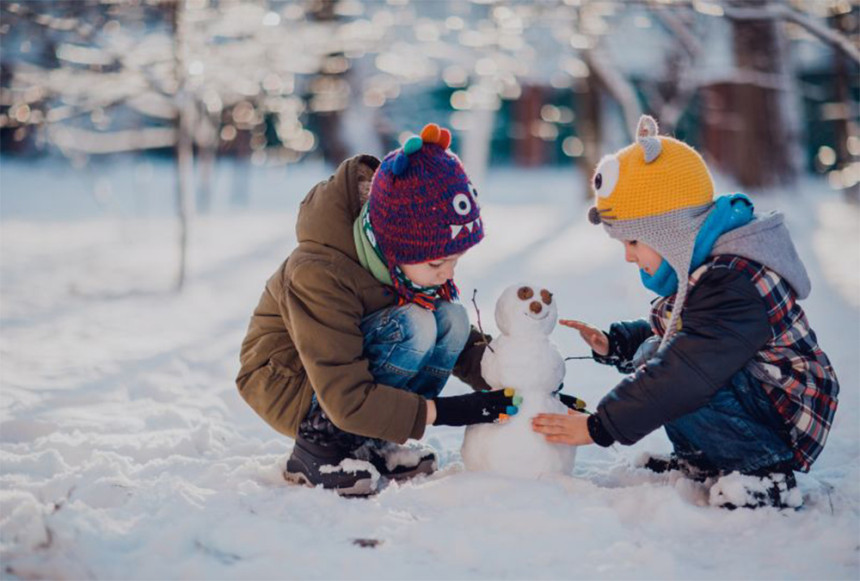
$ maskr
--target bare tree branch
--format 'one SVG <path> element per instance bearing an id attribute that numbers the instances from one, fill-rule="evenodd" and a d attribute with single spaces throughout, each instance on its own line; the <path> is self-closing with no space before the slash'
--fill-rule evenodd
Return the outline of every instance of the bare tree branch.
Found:
<path id="1" fill-rule="evenodd" d="M 608 58 L 602 50 L 596 48 L 585 52 L 583 56 L 590 70 L 598 77 L 621 107 L 624 115 L 626 130 L 631 141 L 635 138 L 635 128 L 642 113 L 637 96 L 631 83 L 621 74 L 619 70 L 608 62 Z"/>
<path id="2" fill-rule="evenodd" d="M 845 36 L 810 18 L 806 15 L 783 4 L 772 4 L 761 8 L 746 8 L 724 7 L 726 17 L 736 20 L 784 19 L 796 23 L 821 40 L 842 51 L 860 65 L 860 50 Z"/>
<path id="3" fill-rule="evenodd" d="M 652 0 L 651 5 L 653 11 L 665 26 L 675 35 L 679 42 L 691 59 L 695 60 L 702 52 L 702 45 L 698 38 L 691 32 L 689 26 L 680 19 L 676 13 L 666 9 L 666 5 L 656 5 Z"/>

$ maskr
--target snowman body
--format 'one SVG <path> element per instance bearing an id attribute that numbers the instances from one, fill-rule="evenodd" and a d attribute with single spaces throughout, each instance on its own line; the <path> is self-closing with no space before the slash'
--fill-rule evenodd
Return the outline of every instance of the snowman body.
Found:
<path id="1" fill-rule="evenodd" d="M 496 318 L 501 334 L 493 340 L 483 356 L 481 364 L 483 377 L 493 389 L 514 388 L 523 399 L 518 413 L 503 424 L 479 424 L 466 428 L 461 454 L 467 470 L 488 471 L 510 476 L 533 478 L 551 474 L 570 474 L 573 468 L 576 450 L 573 446 L 549 443 L 531 428 L 531 418 L 540 413 L 567 414 L 567 408 L 553 393 L 561 384 L 565 372 L 563 358 L 549 339 L 549 335 L 556 323 L 557 310 L 550 293 L 544 289 L 521 284 L 505 289 L 496 306 Z"/>

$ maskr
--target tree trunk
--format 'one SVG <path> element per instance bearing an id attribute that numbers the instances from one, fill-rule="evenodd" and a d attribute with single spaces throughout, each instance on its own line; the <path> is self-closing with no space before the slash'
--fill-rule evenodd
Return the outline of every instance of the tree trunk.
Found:
<path id="1" fill-rule="evenodd" d="M 766 17 L 759 19 L 746 18 L 733 20 L 733 45 L 736 65 L 739 75 L 732 84 L 732 106 L 739 122 L 732 135 L 733 167 L 728 168 L 743 187 L 756 188 L 793 184 L 798 173 L 797 160 L 798 127 L 791 114 L 791 84 L 787 82 L 788 66 L 786 50 L 781 38 L 780 21 Z M 766 6 L 767 0 L 734 0 L 735 4 L 749 8 Z"/>
<path id="2" fill-rule="evenodd" d="M 349 156 L 348 150 L 342 136 L 341 111 L 329 111 L 325 112 L 313 113 L 312 116 L 315 117 L 319 140 L 319 144 L 324 160 L 333 167 L 337 166 Z"/>
<path id="3" fill-rule="evenodd" d="M 212 179 L 218 144 L 218 134 L 217 119 L 213 116 L 198 110 L 198 122 L 195 134 L 195 141 L 197 145 L 198 156 L 199 178 L 197 190 L 197 211 L 201 214 L 206 214 L 211 211 L 213 194 L 212 189 Z"/>
<path id="4" fill-rule="evenodd" d="M 844 115 L 834 120 L 835 134 L 836 168 L 841 171 L 854 163 L 858 163 L 857 156 L 853 155 L 848 147 L 849 137 L 860 135 L 855 114 L 852 114 L 856 107 L 852 99 L 850 87 L 851 79 L 850 75 L 857 79 L 857 67 L 852 65 L 844 52 L 834 49 L 834 77 L 836 101 L 844 104 Z M 860 204 L 860 182 L 844 184 L 843 192 L 847 200 L 856 204 Z"/>
<path id="5" fill-rule="evenodd" d="M 310 98 L 311 104 L 311 111 L 310 116 L 314 121 L 317 131 L 319 142 L 319 147 L 325 161 L 332 166 L 337 166 L 350 155 L 343 134 L 342 111 L 337 108 L 316 108 L 314 91 L 329 91 L 336 87 L 348 88 L 348 83 L 342 81 L 347 73 L 341 72 L 326 72 L 327 67 L 324 63 L 323 69 L 310 84 L 312 91 Z M 335 9 L 339 0 L 312 0 L 309 6 L 308 14 L 310 19 L 319 22 L 334 22 L 340 19 Z M 340 57 L 343 53 L 331 53 L 328 57 Z"/>
<path id="6" fill-rule="evenodd" d="M 250 191 L 250 158 L 252 151 L 250 144 L 250 132 L 246 131 L 240 131 L 234 141 L 235 153 L 232 173 L 230 203 L 232 207 L 239 208 L 249 208 L 251 198 Z"/>
<path id="7" fill-rule="evenodd" d="M 193 211 L 193 149 L 192 132 L 194 116 L 193 103 L 186 86 L 185 43 L 185 24 L 183 20 L 185 5 L 185 0 L 177 0 L 174 6 L 173 22 L 174 26 L 174 62 L 177 79 L 177 91 L 175 97 L 177 115 L 176 119 L 177 135 L 176 153 L 177 185 L 176 191 L 177 211 L 179 222 L 179 265 L 177 274 L 176 291 L 182 291 L 187 275 L 187 268 L 190 222 Z"/>
<path id="8" fill-rule="evenodd" d="M 540 86 L 523 86 L 521 97 L 515 103 L 514 112 L 517 129 L 517 138 L 514 145 L 515 159 L 517 166 L 534 167 L 544 164 L 546 156 L 546 142 L 537 135 L 533 130 L 540 119 L 540 111 L 543 104 L 543 92 Z"/>
<path id="9" fill-rule="evenodd" d="M 491 146 L 493 130 L 496 118 L 496 109 L 485 103 L 483 106 L 474 107 L 468 112 L 469 118 L 469 124 L 468 129 L 465 133 L 460 150 L 462 160 L 465 166 L 469 168 L 469 175 L 474 187 L 480 192 L 483 187 L 490 160 Z"/>
<path id="10" fill-rule="evenodd" d="M 592 198 L 591 180 L 592 174 L 602 155 L 600 87 L 594 76 L 590 76 L 581 81 L 574 88 L 575 109 L 578 113 L 578 121 L 577 126 L 579 137 L 583 144 L 583 155 L 578 158 L 579 167 L 584 177 L 585 185 L 584 191 L 586 199 Z"/>

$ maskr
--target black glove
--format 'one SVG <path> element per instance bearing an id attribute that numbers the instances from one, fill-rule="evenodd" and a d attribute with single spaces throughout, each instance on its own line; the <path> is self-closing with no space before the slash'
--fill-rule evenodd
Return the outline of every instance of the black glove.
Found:
<path id="1" fill-rule="evenodd" d="M 558 393 L 558 398 L 564 405 L 573 410 L 585 413 L 590 413 L 585 409 L 587 405 L 585 401 L 573 396 L 566 394 Z"/>
<path id="2" fill-rule="evenodd" d="M 465 395 L 448 397 L 439 397 L 434 400 L 436 407 L 436 416 L 435 425 L 461 426 L 484 423 L 494 423 L 505 420 L 519 411 L 517 405 L 522 401 L 521 397 L 515 395 L 515 390 L 511 388 L 502 390 L 477 392 Z"/>

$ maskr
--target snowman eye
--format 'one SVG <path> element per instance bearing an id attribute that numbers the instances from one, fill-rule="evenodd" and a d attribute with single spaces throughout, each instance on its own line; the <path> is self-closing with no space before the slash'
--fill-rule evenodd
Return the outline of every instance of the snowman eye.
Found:
<path id="1" fill-rule="evenodd" d="M 462 216 L 468 215 L 472 208 L 472 203 L 468 195 L 460 193 L 456 195 L 453 200 L 453 206 L 456 213 Z"/>
<path id="2" fill-rule="evenodd" d="M 519 287 L 517 294 L 519 299 L 524 300 L 528 300 L 530 299 L 535 295 L 532 289 L 528 287 Z"/>
<path id="3" fill-rule="evenodd" d="M 613 156 L 605 156 L 598 165 L 593 180 L 593 185 L 596 195 L 603 198 L 607 198 L 611 195 L 617 184 L 620 170 L 620 163 L 617 157 Z"/>
<path id="4" fill-rule="evenodd" d="M 540 292 L 542 302 L 547 305 L 551 305 L 552 301 L 553 294 L 545 289 L 542 289 Z"/>

